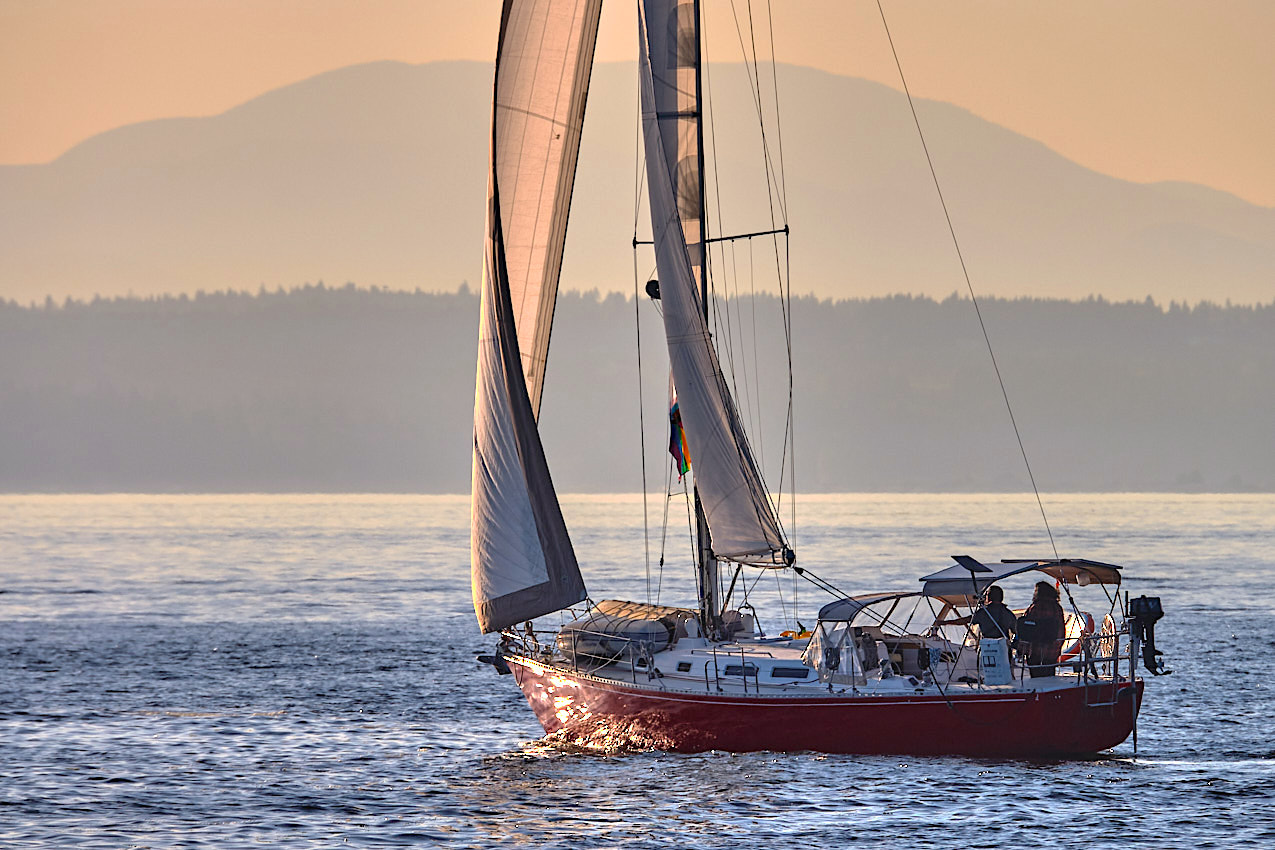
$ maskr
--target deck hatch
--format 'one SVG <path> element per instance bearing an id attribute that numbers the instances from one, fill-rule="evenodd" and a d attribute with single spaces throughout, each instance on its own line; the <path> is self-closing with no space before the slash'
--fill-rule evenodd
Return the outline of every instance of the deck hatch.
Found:
<path id="1" fill-rule="evenodd" d="M 803 666 L 776 666 L 771 669 L 771 678 L 798 679 L 807 679 L 811 669 Z"/>
<path id="2" fill-rule="evenodd" d="M 742 665 L 726 665 L 723 675 L 728 676 L 758 676 L 758 670 L 756 665 L 750 663 Z"/>

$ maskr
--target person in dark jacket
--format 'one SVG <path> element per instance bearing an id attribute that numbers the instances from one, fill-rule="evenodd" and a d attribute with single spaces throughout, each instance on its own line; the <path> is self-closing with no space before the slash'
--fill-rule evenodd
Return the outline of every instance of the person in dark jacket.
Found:
<path id="1" fill-rule="evenodd" d="M 979 627 L 981 638 L 1005 638 L 1008 644 L 1012 642 L 1016 629 L 1016 619 L 1014 614 L 1003 602 L 1003 589 L 994 585 L 988 588 L 986 594 L 986 604 L 975 613 L 972 623 Z"/>
<path id="2" fill-rule="evenodd" d="M 1042 581 L 1036 584 L 1032 603 L 1018 620 L 1017 627 L 1020 650 L 1024 642 L 1031 677 L 1054 676 L 1065 632 L 1064 613 L 1059 601 L 1058 591 L 1050 582 Z"/>

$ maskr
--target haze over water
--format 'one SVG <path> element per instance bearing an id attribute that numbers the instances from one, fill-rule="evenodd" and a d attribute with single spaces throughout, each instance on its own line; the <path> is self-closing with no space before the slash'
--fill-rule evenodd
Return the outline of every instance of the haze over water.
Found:
<path id="1" fill-rule="evenodd" d="M 1275 752 L 1268 733 L 1275 695 L 1265 668 L 1275 634 L 1275 495 L 1046 495 L 1060 554 L 1125 564 L 1128 591 L 1162 596 L 1167 614 L 1156 634 L 1175 674 L 1148 682 L 1136 759 L 1131 741 L 1094 761 L 1032 763 L 954 759 L 863 758 L 809 754 L 601 755 L 559 751 L 540 742 L 540 729 L 516 686 L 473 660 L 495 642 L 478 634 L 468 592 L 468 499 L 460 496 L 0 496 L 0 844 L 6 847 L 326 847 L 338 845 L 718 847 L 741 840 L 757 847 L 1078 845 L 1263 847 L 1275 842 Z M 1023 495 L 835 495 L 799 498 L 795 541 L 804 565 L 848 592 L 909 587 L 956 552 L 987 559 L 1050 554 L 1034 501 Z M 638 497 L 566 497 L 564 509 L 593 598 L 645 598 L 648 586 Z M 666 604 L 688 602 L 684 532 L 675 520 L 660 581 L 658 528 L 653 528 L 650 586 Z M 792 584 L 765 576 L 752 592 L 767 631 L 780 631 L 779 600 L 793 614 Z M 824 598 L 803 587 L 796 611 L 808 624 Z"/>

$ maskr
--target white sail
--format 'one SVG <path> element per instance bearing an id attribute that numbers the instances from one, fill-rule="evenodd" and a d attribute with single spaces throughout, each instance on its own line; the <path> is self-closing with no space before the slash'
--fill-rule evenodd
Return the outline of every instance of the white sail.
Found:
<path id="1" fill-rule="evenodd" d="M 493 178 L 500 191 L 509 291 L 532 411 L 538 413 L 563 250 L 601 4 L 599 0 L 505 0 L 497 62 L 493 116 Z"/>
<path id="2" fill-rule="evenodd" d="M 696 0 L 642 0 L 639 13 L 641 102 L 650 210 L 667 344 L 696 487 L 710 528 L 713 553 L 720 558 L 750 563 L 782 564 L 789 555 L 783 533 L 743 431 L 704 319 L 700 288 L 704 267 L 705 247 L 702 229 L 702 188 L 699 133 L 700 110 L 697 73 L 699 35 Z"/>
<path id="3" fill-rule="evenodd" d="M 489 188 L 475 404 L 471 518 L 471 583 L 476 614 L 484 632 L 494 631 L 584 600 L 585 589 L 546 464 L 536 422 L 540 399 L 601 0 L 505 0 L 495 72 Z"/>

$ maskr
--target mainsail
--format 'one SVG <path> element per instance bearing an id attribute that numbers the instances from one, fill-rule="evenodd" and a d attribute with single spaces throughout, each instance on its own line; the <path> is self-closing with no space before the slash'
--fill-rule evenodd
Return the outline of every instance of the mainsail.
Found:
<path id="1" fill-rule="evenodd" d="M 471 582 L 475 609 L 483 632 L 495 631 L 584 600 L 585 589 L 548 470 L 536 425 L 598 22 L 601 0 L 504 0 L 495 74 L 491 150 L 475 405 L 471 519 Z"/>
<path id="2" fill-rule="evenodd" d="M 642 0 L 639 15 L 641 102 L 651 219 L 666 337 L 680 410 L 690 450 L 694 479 L 711 532 L 713 553 L 718 557 L 747 563 L 782 565 L 791 555 L 739 419 L 704 318 L 700 291 L 705 271 L 705 236 L 703 229 L 701 115 L 697 65 L 699 58 L 698 0 Z"/>

